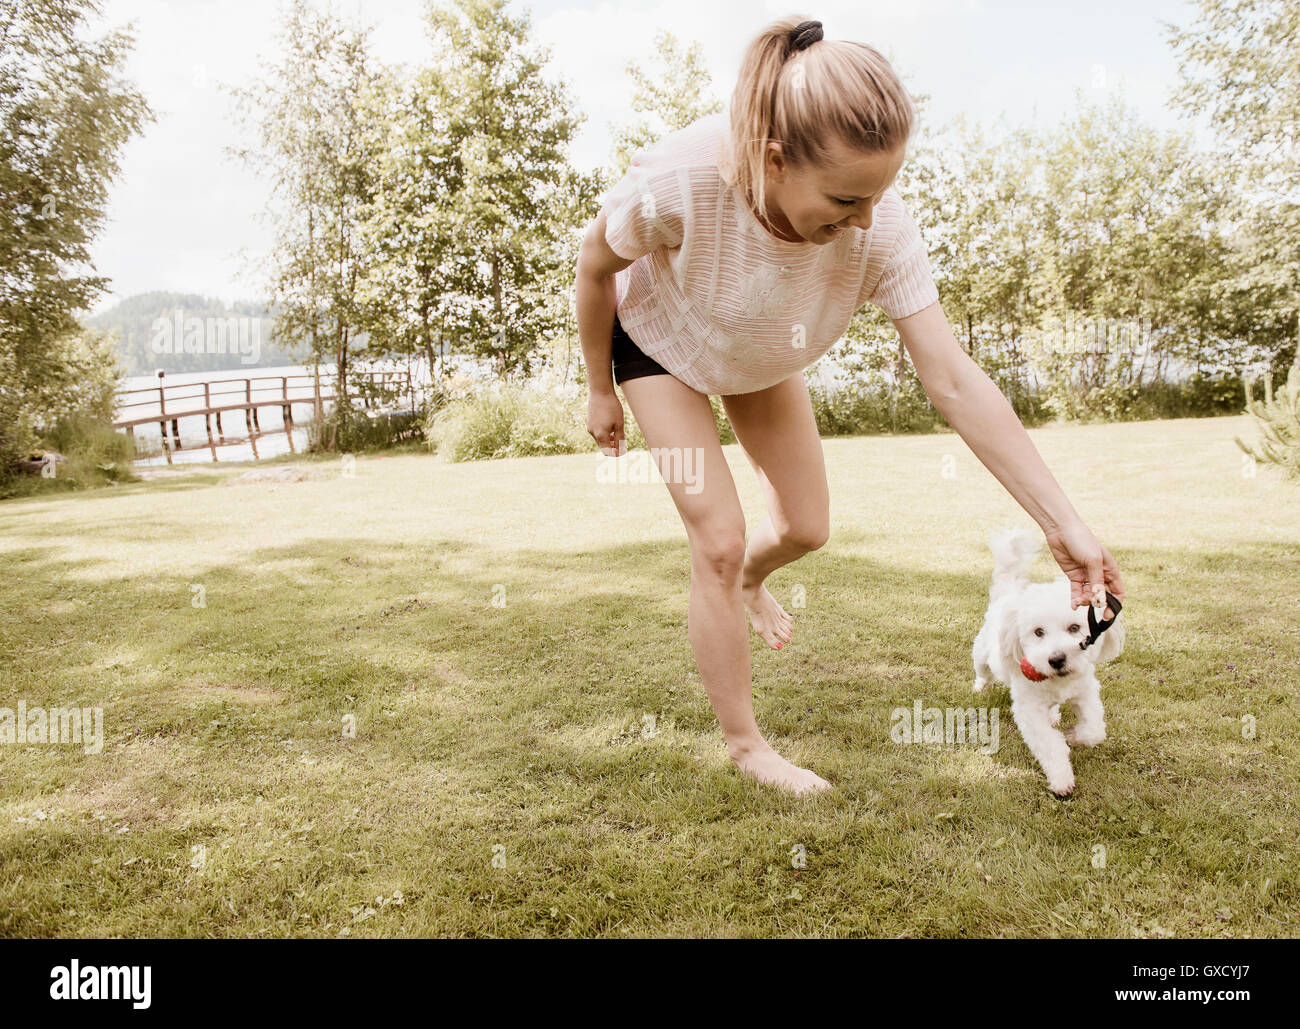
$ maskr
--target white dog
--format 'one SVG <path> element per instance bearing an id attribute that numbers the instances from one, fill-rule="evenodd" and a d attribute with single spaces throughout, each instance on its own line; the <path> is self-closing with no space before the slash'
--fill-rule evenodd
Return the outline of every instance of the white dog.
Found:
<path id="1" fill-rule="evenodd" d="M 1021 528 L 994 534 L 989 543 L 995 559 L 987 616 L 971 650 L 976 676 L 973 691 L 981 693 L 993 678 L 1010 686 L 1013 718 L 1027 745 L 1044 770 L 1050 790 L 1058 796 L 1068 796 L 1076 786 L 1069 751 L 1071 745 L 1094 747 L 1106 738 L 1104 716 L 1095 666 L 1117 657 L 1124 647 L 1125 625 L 1120 615 L 1088 646 L 1090 634 L 1086 605 L 1073 610 L 1070 605 L 1070 582 L 1063 574 L 1050 583 L 1031 583 L 1024 573 L 1041 548 L 1037 535 Z M 1076 725 L 1067 735 L 1058 730 L 1061 703 L 1070 703 L 1076 714 Z M 1096 615 L 1099 622 L 1104 609 L 1098 607 Z"/>

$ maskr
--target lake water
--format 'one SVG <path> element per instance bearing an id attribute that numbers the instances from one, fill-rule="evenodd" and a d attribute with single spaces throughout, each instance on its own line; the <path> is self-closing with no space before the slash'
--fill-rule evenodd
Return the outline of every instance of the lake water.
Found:
<path id="1" fill-rule="evenodd" d="M 280 399 L 284 394 L 283 376 L 307 376 L 289 384 L 287 397 L 307 402 L 293 404 L 293 447 L 300 454 L 307 448 L 306 424 L 313 416 L 311 366 L 293 365 L 251 369 L 166 374 L 161 382 L 167 387 L 166 404 L 169 435 L 172 417 L 177 415 L 182 449 L 172 451 L 172 464 L 211 463 L 212 457 L 203 416 L 184 417 L 184 412 L 215 406 L 246 402 L 245 397 L 255 401 Z M 146 390 L 124 396 L 120 395 L 115 421 L 156 416 L 159 412 L 158 375 L 125 376 L 120 390 Z M 262 433 L 257 440 L 257 457 L 265 459 L 291 452 L 279 404 L 258 409 L 258 422 Z M 161 433 L 157 421 L 135 427 L 137 451 L 154 450 L 154 455 L 137 457 L 136 465 L 167 465 L 167 456 L 161 449 Z M 484 383 L 492 381 L 491 372 L 469 359 L 448 358 L 446 369 Z M 254 461 L 252 446 L 244 443 L 217 446 L 218 462 Z M 222 429 L 227 436 L 248 436 L 244 412 L 229 411 L 222 414 Z M 320 365 L 322 392 L 329 392 L 335 366 Z M 415 362 L 410 369 L 416 386 L 428 381 L 423 362 Z M 833 365 L 824 357 L 816 373 L 826 383 Z M 407 370 L 406 365 L 367 365 L 367 370 Z M 210 383 L 209 402 L 205 403 L 201 383 Z M 538 381 L 529 384 L 543 390 L 548 382 Z M 176 388 L 195 384 L 192 390 Z M 216 438 L 215 416 L 212 432 Z"/>
<path id="2" fill-rule="evenodd" d="M 284 395 L 283 376 L 311 376 L 313 370 L 308 365 L 249 369 L 246 374 L 235 370 L 167 374 L 161 381 L 167 387 L 166 410 L 168 417 L 205 407 L 203 389 L 196 387 L 190 391 L 175 387 L 210 382 L 210 406 L 247 402 L 246 396 L 252 400 L 277 399 Z M 147 417 L 159 414 L 158 376 L 152 375 L 125 377 L 122 390 L 146 389 L 151 391 L 119 396 L 118 420 Z M 172 451 L 173 463 L 210 463 L 212 458 L 203 417 L 178 418 L 182 449 Z M 257 415 L 262 434 L 257 438 L 257 457 L 275 457 L 290 450 L 279 405 L 260 408 Z M 298 452 L 304 451 L 308 439 L 304 425 L 314 414 L 310 402 L 293 405 L 294 422 L 293 443 Z M 217 446 L 218 461 L 245 461 L 255 459 L 251 446 L 246 443 Z M 138 448 L 161 449 L 161 434 L 157 422 L 135 427 Z M 229 411 L 222 414 L 222 428 L 227 436 L 248 436 L 243 411 Z M 315 394 L 310 378 L 289 383 L 288 397 L 310 400 Z M 166 454 L 160 452 L 154 456 L 138 458 L 137 465 L 167 464 Z M 323 392 L 328 392 L 333 365 L 320 367 Z M 177 393 L 194 394 L 182 398 Z"/>
<path id="3" fill-rule="evenodd" d="M 177 416 L 182 448 L 172 452 L 172 464 L 212 462 L 204 418 L 195 414 L 184 418 L 184 412 L 251 401 L 280 399 L 286 395 L 284 377 L 300 376 L 288 384 L 287 397 L 293 401 L 293 448 L 301 454 L 307 446 L 306 424 L 314 417 L 312 366 L 295 365 L 235 370 L 165 374 L 163 380 L 169 436 L 172 416 Z M 115 420 L 132 420 L 159 415 L 159 378 L 155 375 L 126 376 L 121 383 Z M 279 404 L 258 408 L 257 458 L 265 459 L 291 452 Z M 158 421 L 135 427 L 137 451 L 154 450 L 158 453 L 137 458 L 136 465 L 167 465 Z M 425 361 L 413 360 L 409 366 L 404 362 L 369 362 L 349 373 L 382 371 L 409 373 L 417 390 L 430 381 Z M 447 374 L 463 376 L 474 382 L 490 380 L 491 373 L 470 358 L 448 357 L 441 365 Z M 254 461 L 252 445 L 241 443 L 216 446 L 218 462 Z M 248 436 L 244 411 L 227 411 L 222 414 L 222 429 L 227 437 Z M 335 365 L 319 366 L 322 394 L 331 394 Z M 201 386 L 209 383 L 208 403 Z M 217 435 L 215 415 L 212 420 L 214 439 Z"/>

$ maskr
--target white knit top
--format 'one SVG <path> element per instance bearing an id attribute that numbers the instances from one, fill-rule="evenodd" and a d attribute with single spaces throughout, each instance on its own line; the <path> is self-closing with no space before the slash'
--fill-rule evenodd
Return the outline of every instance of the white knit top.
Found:
<path id="1" fill-rule="evenodd" d="M 884 191 L 873 210 L 871 229 L 846 228 L 829 244 L 783 241 L 761 226 L 740 192 L 727 181 L 729 117 L 725 112 L 702 118 L 635 155 L 627 174 L 606 194 L 606 240 L 616 254 L 635 263 L 615 275 L 619 321 L 641 350 L 690 387 L 713 396 L 762 390 L 809 366 L 843 336 L 856 309 L 871 301 L 895 321 L 921 310 L 939 299 L 924 242 L 906 206 L 892 187 Z"/>

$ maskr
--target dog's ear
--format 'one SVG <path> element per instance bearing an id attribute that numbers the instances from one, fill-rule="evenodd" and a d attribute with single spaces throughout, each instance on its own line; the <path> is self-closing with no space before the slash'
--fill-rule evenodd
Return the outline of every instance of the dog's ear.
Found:
<path id="1" fill-rule="evenodd" d="M 1016 665 L 1020 663 L 1024 655 L 1021 647 L 1018 626 L 1018 608 L 1013 604 L 1009 603 L 1003 607 L 997 629 L 998 653 L 1010 656 Z"/>

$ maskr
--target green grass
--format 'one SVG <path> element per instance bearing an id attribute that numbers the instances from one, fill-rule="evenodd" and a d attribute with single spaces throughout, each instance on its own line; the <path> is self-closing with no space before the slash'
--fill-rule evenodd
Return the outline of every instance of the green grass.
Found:
<path id="1" fill-rule="evenodd" d="M 0 934 L 8 936 L 662 936 L 1296 936 L 1300 632 L 1300 493 L 1271 468 L 1245 478 L 1233 434 L 1254 435 L 1245 417 L 1033 429 L 1031 435 L 1079 510 L 1119 559 L 1127 586 L 1128 651 L 1102 672 L 1110 739 L 1074 760 L 1080 787 L 1069 801 L 1054 800 L 1013 725 L 1005 688 L 985 696 L 1000 706 L 1001 747 L 894 745 L 888 735 L 895 706 L 971 704 L 969 649 L 987 601 L 989 528 L 1031 522 L 954 434 L 828 439 L 832 540 L 769 581 L 786 606 L 802 588 L 793 643 L 776 653 L 752 638 L 759 722 L 782 751 L 836 783 L 833 795 L 798 800 L 740 778 L 728 763 L 685 636 L 688 549 L 664 486 L 597 484 L 594 453 L 450 465 L 418 453 L 357 457 L 354 477 L 341 477 L 339 459 L 296 459 L 326 471 L 327 480 L 275 486 L 222 485 L 249 466 L 204 467 L 181 477 L 0 504 L 0 644 L 5 669 L 0 704 L 102 706 L 106 743 L 97 756 L 74 745 L 0 745 Z M 742 452 L 726 449 L 752 527 L 762 516 L 761 494 Z M 1243 739 L 1242 715 L 1255 717 L 1256 737 Z M 1034 574 L 1055 573 L 1045 553 Z"/>

